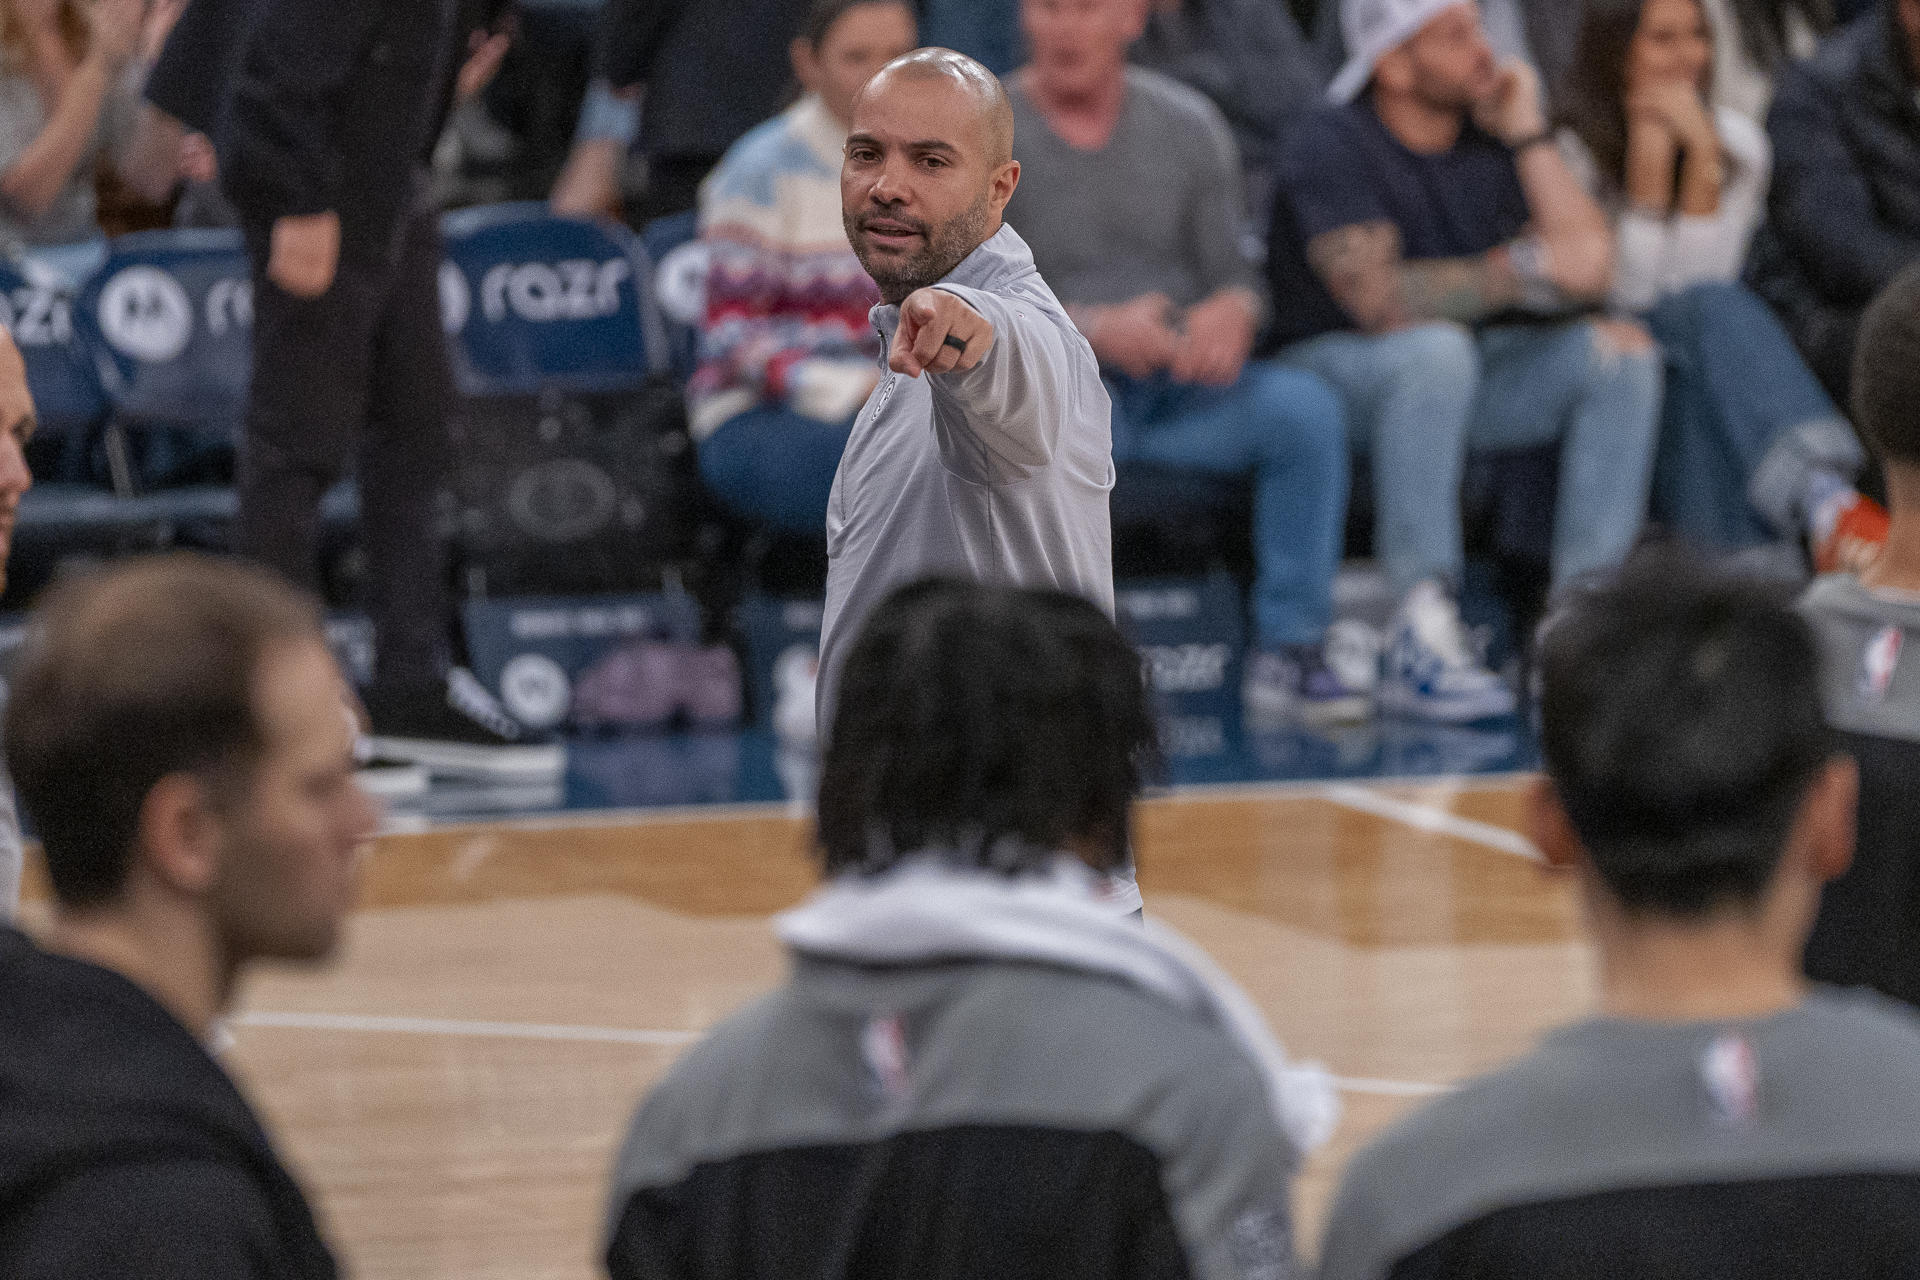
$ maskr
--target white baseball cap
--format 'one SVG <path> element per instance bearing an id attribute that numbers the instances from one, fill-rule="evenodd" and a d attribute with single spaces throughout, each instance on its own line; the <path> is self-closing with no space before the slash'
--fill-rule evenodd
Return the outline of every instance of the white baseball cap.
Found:
<path id="1" fill-rule="evenodd" d="M 1332 82 L 1327 94 L 1334 103 L 1345 104 L 1357 97 L 1371 80 L 1379 60 L 1419 32 L 1435 17 L 1470 0 L 1342 0 L 1340 13 L 1342 32 L 1350 58 Z"/>

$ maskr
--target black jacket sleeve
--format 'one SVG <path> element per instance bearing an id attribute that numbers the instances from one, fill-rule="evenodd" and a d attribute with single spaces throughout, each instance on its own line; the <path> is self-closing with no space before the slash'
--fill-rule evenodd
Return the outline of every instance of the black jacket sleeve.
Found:
<path id="1" fill-rule="evenodd" d="M 1847 140 L 1840 120 L 1844 106 L 1805 63 L 1783 70 L 1768 125 L 1776 157 L 1769 212 L 1776 233 L 1829 301 L 1845 305 L 1863 305 L 1920 253 L 1920 239 L 1882 219 L 1866 172 Z"/>
<path id="2" fill-rule="evenodd" d="M 0 1266 L 11 1280 L 97 1280 L 102 1277 L 139 1277 L 143 1280 L 268 1280 L 274 1273 L 271 1216 L 256 1184 L 234 1169 L 208 1161 L 174 1160 L 105 1168 L 72 1176 L 38 1198 L 10 1241 L 13 1253 Z"/>
<path id="3" fill-rule="evenodd" d="M 259 0 L 256 21 L 233 97 L 229 127 L 231 145 L 241 156 L 264 203 L 285 217 L 338 210 L 346 175 L 342 173 L 338 127 L 342 97 L 357 68 L 367 59 L 387 0 Z"/>
<path id="4" fill-rule="evenodd" d="M 607 0 L 601 31 L 603 72 L 617 91 L 644 86 L 660 47 L 686 7 L 686 0 Z"/>

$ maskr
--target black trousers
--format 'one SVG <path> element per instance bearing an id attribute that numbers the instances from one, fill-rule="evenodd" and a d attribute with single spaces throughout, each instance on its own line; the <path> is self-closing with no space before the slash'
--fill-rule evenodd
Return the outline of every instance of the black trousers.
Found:
<path id="1" fill-rule="evenodd" d="M 333 288 L 317 299 L 296 299 L 265 278 L 270 231 L 252 228 L 248 234 L 254 282 L 253 379 L 239 468 L 239 549 L 308 589 L 317 589 L 321 498 L 354 465 L 361 490 L 361 537 L 367 564 L 367 609 L 376 630 L 376 685 L 400 689 L 439 681 L 446 668 L 450 619 L 439 497 L 451 458 L 447 417 L 452 393 L 437 282 L 442 256 L 436 213 L 421 212 L 406 227 L 398 256 L 384 264 L 342 259 Z"/>

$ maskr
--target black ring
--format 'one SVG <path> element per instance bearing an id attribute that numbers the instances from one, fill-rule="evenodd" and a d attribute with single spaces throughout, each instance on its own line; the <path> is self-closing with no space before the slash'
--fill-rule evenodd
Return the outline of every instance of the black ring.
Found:
<path id="1" fill-rule="evenodd" d="M 968 343 L 952 334 L 948 334 L 943 340 L 943 346 L 952 348 L 964 354 L 968 348 Z"/>

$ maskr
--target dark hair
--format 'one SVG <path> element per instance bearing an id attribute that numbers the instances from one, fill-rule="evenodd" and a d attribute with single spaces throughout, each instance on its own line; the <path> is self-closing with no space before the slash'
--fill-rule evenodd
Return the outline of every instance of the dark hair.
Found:
<path id="1" fill-rule="evenodd" d="M 1583 0 L 1582 18 L 1574 55 L 1556 96 L 1559 125 L 1572 131 L 1586 146 L 1605 185 L 1616 190 L 1624 186 L 1629 127 L 1626 109 L 1625 79 L 1632 46 L 1647 0 Z M 1713 36 L 1712 17 L 1703 0 L 1692 0 L 1695 6 Z"/>
<path id="2" fill-rule="evenodd" d="M 1791 56 L 1788 21 L 1790 15 L 1796 12 L 1816 35 L 1825 35 L 1837 25 L 1834 0 L 1732 0 L 1732 9 L 1745 51 L 1752 62 L 1768 73 L 1776 72 Z"/>
<path id="3" fill-rule="evenodd" d="M 1758 902 L 1770 884 L 1807 791 L 1837 748 L 1822 714 L 1816 643 L 1808 625 L 1775 592 L 1753 581 L 1714 576 L 1685 551 L 1667 547 L 1638 554 L 1615 578 L 1579 594 L 1547 624 L 1543 646 L 1543 745 L 1548 775 L 1598 875 L 1614 898 L 1629 911 L 1685 918 Z"/>
<path id="4" fill-rule="evenodd" d="M 1859 330 L 1853 365 L 1852 394 L 1855 421 L 1872 446 L 1887 459 L 1920 466 L 1920 266 L 1910 266 L 1895 277 L 1867 309 Z"/>
<path id="5" fill-rule="evenodd" d="M 192 772 L 224 785 L 244 784 L 264 744 L 256 716 L 254 678 L 263 659 L 280 643 L 321 638 L 318 612 L 299 592 L 263 570 L 179 553 L 127 562 L 59 585 L 37 611 L 15 673 L 5 726 L 6 757 L 25 811 L 42 840 L 56 898 L 69 907 L 96 906 L 118 898 L 129 874 L 142 806 L 153 787 L 167 776 Z"/>
<path id="6" fill-rule="evenodd" d="M 853 9 L 876 4 L 884 4 L 907 9 L 911 14 L 917 7 L 909 0 L 815 0 L 797 37 L 817 51 L 841 17 Z"/>
<path id="7" fill-rule="evenodd" d="M 1152 758 L 1154 731 L 1139 657 L 1097 607 L 1067 594 L 932 579 L 905 587 L 874 610 L 843 668 L 819 791 L 818 834 L 828 872 L 881 872 L 911 853 L 940 849 L 973 864 L 1011 872 L 1033 868 L 1074 840 L 1098 842 L 1100 870 L 1122 867 L 1130 858 L 1130 810 Z"/>

